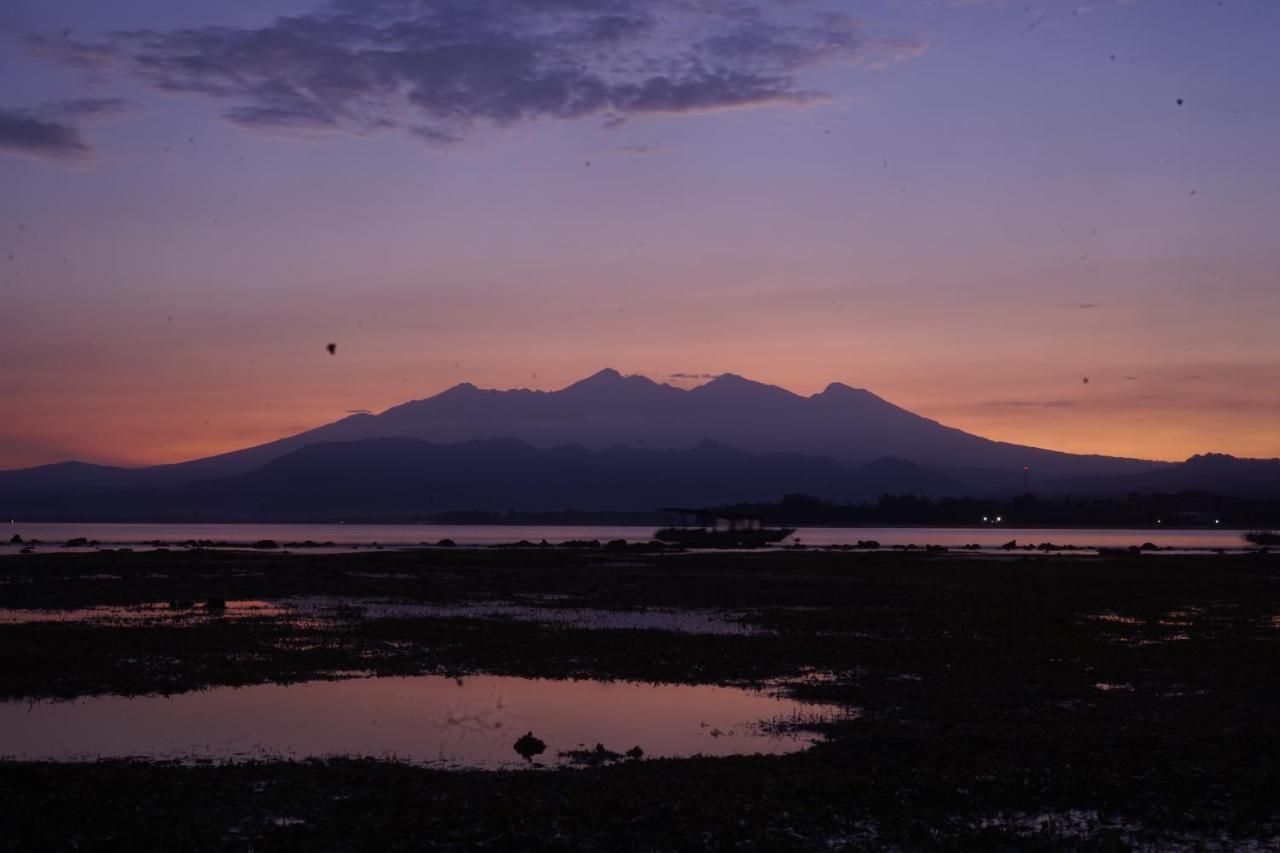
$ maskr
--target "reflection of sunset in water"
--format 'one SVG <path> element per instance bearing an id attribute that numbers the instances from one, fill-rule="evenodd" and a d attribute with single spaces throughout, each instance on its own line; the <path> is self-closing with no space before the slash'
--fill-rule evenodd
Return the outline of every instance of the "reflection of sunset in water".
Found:
<path id="1" fill-rule="evenodd" d="M 532 731 L 549 746 L 543 758 L 554 763 L 559 752 L 604 745 L 618 753 L 639 745 L 649 757 L 795 752 L 815 742 L 816 735 L 761 726 L 773 722 L 785 724 L 847 715 L 841 708 L 796 702 L 758 692 L 718 686 L 657 685 L 626 682 L 566 681 L 493 676 L 356 678 L 356 679 L 213 689 L 167 696 L 86 698 L 70 702 L 0 702 L 0 755 L 34 759 L 119 757 L 246 759 L 274 755 L 298 758 L 329 755 L 394 756 L 403 760 L 491 768 L 522 764 L 511 745 L 523 732 Z"/>

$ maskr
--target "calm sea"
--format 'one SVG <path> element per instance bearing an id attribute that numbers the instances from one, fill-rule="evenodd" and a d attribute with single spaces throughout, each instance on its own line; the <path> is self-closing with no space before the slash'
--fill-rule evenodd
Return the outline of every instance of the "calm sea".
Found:
<path id="1" fill-rule="evenodd" d="M 460 545 L 493 545 L 524 540 L 554 544 L 577 539 L 608 541 L 616 539 L 638 542 L 650 540 L 656 528 L 632 526 L 362 524 L 143 524 L 113 523 L 18 523 L 0 525 L 0 553 L 15 551 L 18 546 L 7 544 L 15 533 L 25 540 L 38 539 L 48 545 L 59 545 L 78 536 L 104 544 L 137 546 L 158 540 L 173 543 L 194 539 L 248 544 L 266 538 L 280 543 L 310 540 L 347 546 L 379 544 L 393 548 L 435 543 L 447 537 Z M 1121 547 L 1151 542 L 1159 546 L 1178 549 L 1244 548 L 1243 531 L 1216 529 L 1045 529 L 990 527 L 966 528 L 889 527 L 831 528 L 807 527 L 799 529 L 794 537 L 808 546 L 852 545 L 861 540 L 876 540 L 883 546 L 932 544 L 952 547 L 973 544 L 993 549 L 1013 539 L 1021 545 L 1047 543 L 1085 547 Z"/>

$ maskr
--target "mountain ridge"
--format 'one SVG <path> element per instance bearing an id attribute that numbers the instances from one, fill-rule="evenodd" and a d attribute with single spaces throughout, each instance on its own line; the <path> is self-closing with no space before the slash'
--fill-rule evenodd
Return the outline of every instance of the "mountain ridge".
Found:
<path id="1" fill-rule="evenodd" d="M 794 453 L 753 454 L 709 440 L 687 449 L 663 450 L 616 446 L 593 451 L 576 444 L 541 449 L 515 439 L 480 439 L 446 446 L 403 436 L 348 442 L 321 442 L 307 445 L 247 473 L 175 485 L 98 490 L 78 495 L 62 492 L 13 496 L 0 490 L 0 514 L 51 519 L 144 520 L 338 520 L 364 517 L 419 518 L 450 511 L 647 510 L 670 504 L 719 504 L 742 500 L 770 500 L 789 492 L 805 492 L 842 502 L 873 499 L 882 491 L 908 482 L 915 491 L 932 495 L 959 493 L 964 487 L 903 460 L 880 460 L 860 470 L 825 457 Z"/>
<path id="2" fill-rule="evenodd" d="M 348 440 L 401 434 L 445 443 L 490 437 L 516 437 L 541 447 L 574 442 L 596 449 L 616 444 L 671 448 L 688 447 L 706 437 L 758 453 L 804 449 L 857 463 L 888 455 L 926 463 L 1021 470 L 1023 465 L 1035 464 L 1045 476 L 1102 474 L 1159 467 L 1165 463 L 1025 447 L 975 436 L 907 411 L 866 390 L 834 382 L 816 394 L 806 396 L 729 373 L 688 390 L 606 368 L 556 391 L 482 389 L 470 383 L 459 383 L 435 395 L 392 406 L 377 415 L 356 415 L 257 447 L 211 457 L 244 471 L 268 457 L 317 440 Z M 203 459 L 180 464 L 218 466 Z"/>
<path id="3" fill-rule="evenodd" d="M 443 445 L 479 439 L 514 438 L 541 449 L 576 443 L 594 451 L 614 446 L 684 450 L 707 438 L 751 453 L 801 452 L 826 457 L 857 467 L 886 456 L 903 459 L 969 483 L 973 490 L 1020 488 L 1023 466 L 1030 466 L 1036 481 L 1132 475 L 1166 468 L 1170 463 L 1088 454 L 1074 454 L 990 440 L 912 413 L 866 390 L 835 381 L 807 396 L 727 372 L 688 390 L 607 367 L 563 388 L 549 391 L 522 389 L 482 389 L 469 382 L 458 383 L 434 395 L 394 405 L 377 414 L 359 413 L 266 443 L 198 459 L 139 468 L 86 465 L 82 468 L 45 466 L 0 472 L 0 490 L 38 485 L 86 490 L 139 487 L 168 488 L 185 483 L 245 474 L 309 444 L 405 436 Z"/>
<path id="4" fill-rule="evenodd" d="M 278 521 L 421 520 L 449 513 L 644 512 L 659 506 L 769 503 L 785 495 L 806 494 L 833 505 L 872 502 L 882 495 L 912 495 L 923 498 L 968 497 L 1008 499 L 1017 491 L 1001 487 L 980 495 L 960 477 L 888 455 L 857 467 L 825 456 L 799 453 L 750 453 L 710 439 L 686 449 L 651 449 L 620 445 L 594 450 L 573 443 L 542 449 L 512 438 L 477 439 L 455 444 L 436 444 L 407 436 L 310 443 L 246 473 L 174 484 L 148 484 L 136 478 L 114 488 L 100 480 L 81 491 L 63 486 L 22 491 L 0 485 L 0 515 L 41 521 Z M 1245 496 L 1280 497 L 1280 460 L 1245 460 L 1216 456 L 1124 478 L 1103 478 L 1087 488 L 1078 482 L 1049 484 L 1043 495 L 1120 495 L 1132 491 L 1184 491 L 1188 485 L 1225 495 L 1235 488 Z M 59 470 L 75 474 L 83 465 L 62 463 Z"/>

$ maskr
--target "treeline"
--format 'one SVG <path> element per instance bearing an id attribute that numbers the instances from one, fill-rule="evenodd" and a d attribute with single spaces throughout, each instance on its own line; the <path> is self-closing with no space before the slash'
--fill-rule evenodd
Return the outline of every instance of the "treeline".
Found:
<path id="1" fill-rule="evenodd" d="M 1280 501 L 1229 497 L 1202 492 L 1186 492 L 1175 494 L 1131 494 L 1121 498 L 1064 498 L 1043 499 L 1032 495 L 1006 500 L 967 498 L 932 499 L 913 495 L 882 495 L 875 503 L 847 504 L 830 503 L 809 495 L 791 494 L 774 503 L 745 503 L 716 507 L 717 512 L 758 517 L 772 525 L 841 526 L 889 526 L 898 525 L 981 526 L 985 523 L 1016 527 L 1053 526 L 1164 528 L 1179 527 L 1261 529 L 1280 527 Z"/>
<path id="2" fill-rule="evenodd" d="M 1084 527 L 1280 529 L 1280 501 L 1243 499 L 1200 492 L 1184 492 L 1176 494 L 1132 494 L 1119 498 L 1039 498 L 1033 495 L 1004 500 L 969 498 L 928 498 L 911 495 L 884 495 L 872 503 L 832 503 L 810 495 L 790 493 L 777 502 L 731 504 L 708 508 L 711 512 L 764 519 L 767 524 L 779 526 L 941 526 Z M 520 512 L 512 510 L 505 513 L 474 511 L 447 512 L 430 516 L 426 521 L 439 524 L 532 525 L 605 525 L 660 526 L 680 523 L 680 518 L 660 511 L 598 512 L 583 510 Z"/>
<path id="3" fill-rule="evenodd" d="M 580 525 L 661 526 L 671 521 L 667 515 L 658 511 L 604 511 L 600 512 L 577 510 L 524 512 L 511 510 L 504 513 L 481 511 L 453 511 L 434 514 L 427 519 L 428 523 L 468 525 Z"/>

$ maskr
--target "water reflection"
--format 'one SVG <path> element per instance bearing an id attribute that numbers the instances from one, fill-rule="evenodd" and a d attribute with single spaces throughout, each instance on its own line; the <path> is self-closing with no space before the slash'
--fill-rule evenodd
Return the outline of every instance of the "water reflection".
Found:
<path id="1" fill-rule="evenodd" d="M 509 620 L 596 630 L 661 630 L 692 634 L 746 635 L 763 633 L 760 629 L 740 621 L 744 614 L 702 609 L 635 608 L 627 610 L 580 608 L 537 607 L 512 601 L 466 602 L 445 605 L 383 600 L 313 596 L 297 596 L 276 601 L 234 600 L 219 602 L 221 606 L 211 606 L 209 602 L 151 602 L 127 606 L 100 606 L 60 609 L 0 609 L 0 626 L 46 622 L 69 623 L 81 622 L 116 626 L 199 625 L 218 618 L 227 619 L 258 617 L 282 618 L 299 627 L 352 619 L 411 618 L 461 618 Z"/>
<path id="2" fill-rule="evenodd" d="M 98 697 L 68 702 L 0 702 L 0 756 L 32 760 L 79 760 L 107 757 L 237 760 L 272 757 L 297 758 L 339 755 L 389 757 L 411 762 L 489 769 L 525 766 L 513 743 L 524 733 L 533 732 L 548 747 L 537 761 L 544 766 L 568 763 L 571 751 L 594 749 L 598 743 L 620 754 L 638 745 L 648 757 L 787 753 L 812 745 L 818 736 L 796 728 L 800 722 L 835 718 L 849 712 L 836 706 L 807 704 L 760 692 L 724 687 L 533 679 L 483 675 L 456 679 L 439 676 L 371 678 L 213 689 L 170 696 Z"/>
<path id="3" fill-rule="evenodd" d="M 662 630 L 689 634 L 746 635 L 763 633 L 758 627 L 741 622 L 743 613 L 700 609 L 634 608 L 626 610 L 613 610 L 594 608 L 534 606 L 513 601 L 465 602 L 450 604 L 429 604 L 396 601 L 321 597 L 295 597 L 281 601 L 282 606 L 295 613 L 314 616 L 337 615 L 370 619 L 389 618 L 455 618 L 500 619 L 594 630 Z"/>
<path id="4" fill-rule="evenodd" d="M 26 540 L 38 539 L 45 543 L 36 550 L 93 550 L 87 547 L 67 549 L 62 546 L 80 537 L 103 544 L 142 548 L 153 542 L 179 543 L 194 539 L 250 544 L 263 539 L 283 543 L 333 543 L 331 550 L 349 550 L 356 546 L 412 547 L 450 539 L 461 545 L 494 545 L 519 541 L 559 543 L 582 540 L 645 542 L 653 538 L 654 526 L 355 524 L 201 524 L 61 523 L 20 523 L 9 526 L 0 538 L 0 553 L 17 553 L 22 546 L 8 544 L 11 533 L 19 533 Z M 889 527 L 831 528 L 801 527 L 795 535 L 810 546 L 856 545 L 859 541 L 874 540 L 886 547 L 930 544 L 954 547 L 975 543 L 993 551 L 1012 538 L 1023 544 L 1051 543 L 1081 548 L 1134 546 L 1149 541 L 1165 549 L 1240 549 L 1246 545 L 1239 530 L 1000 528 L 986 526 L 969 528 Z"/>
<path id="5" fill-rule="evenodd" d="M 86 622 L 108 624 L 132 624 L 160 622 L 192 623 L 213 618 L 278 617 L 289 613 L 284 607 L 271 602 L 256 600 L 209 601 L 208 600 L 188 602 L 149 602 L 137 605 L 121 606 L 102 605 L 82 608 L 42 609 L 0 608 L 0 625 L 48 622 Z"/>

